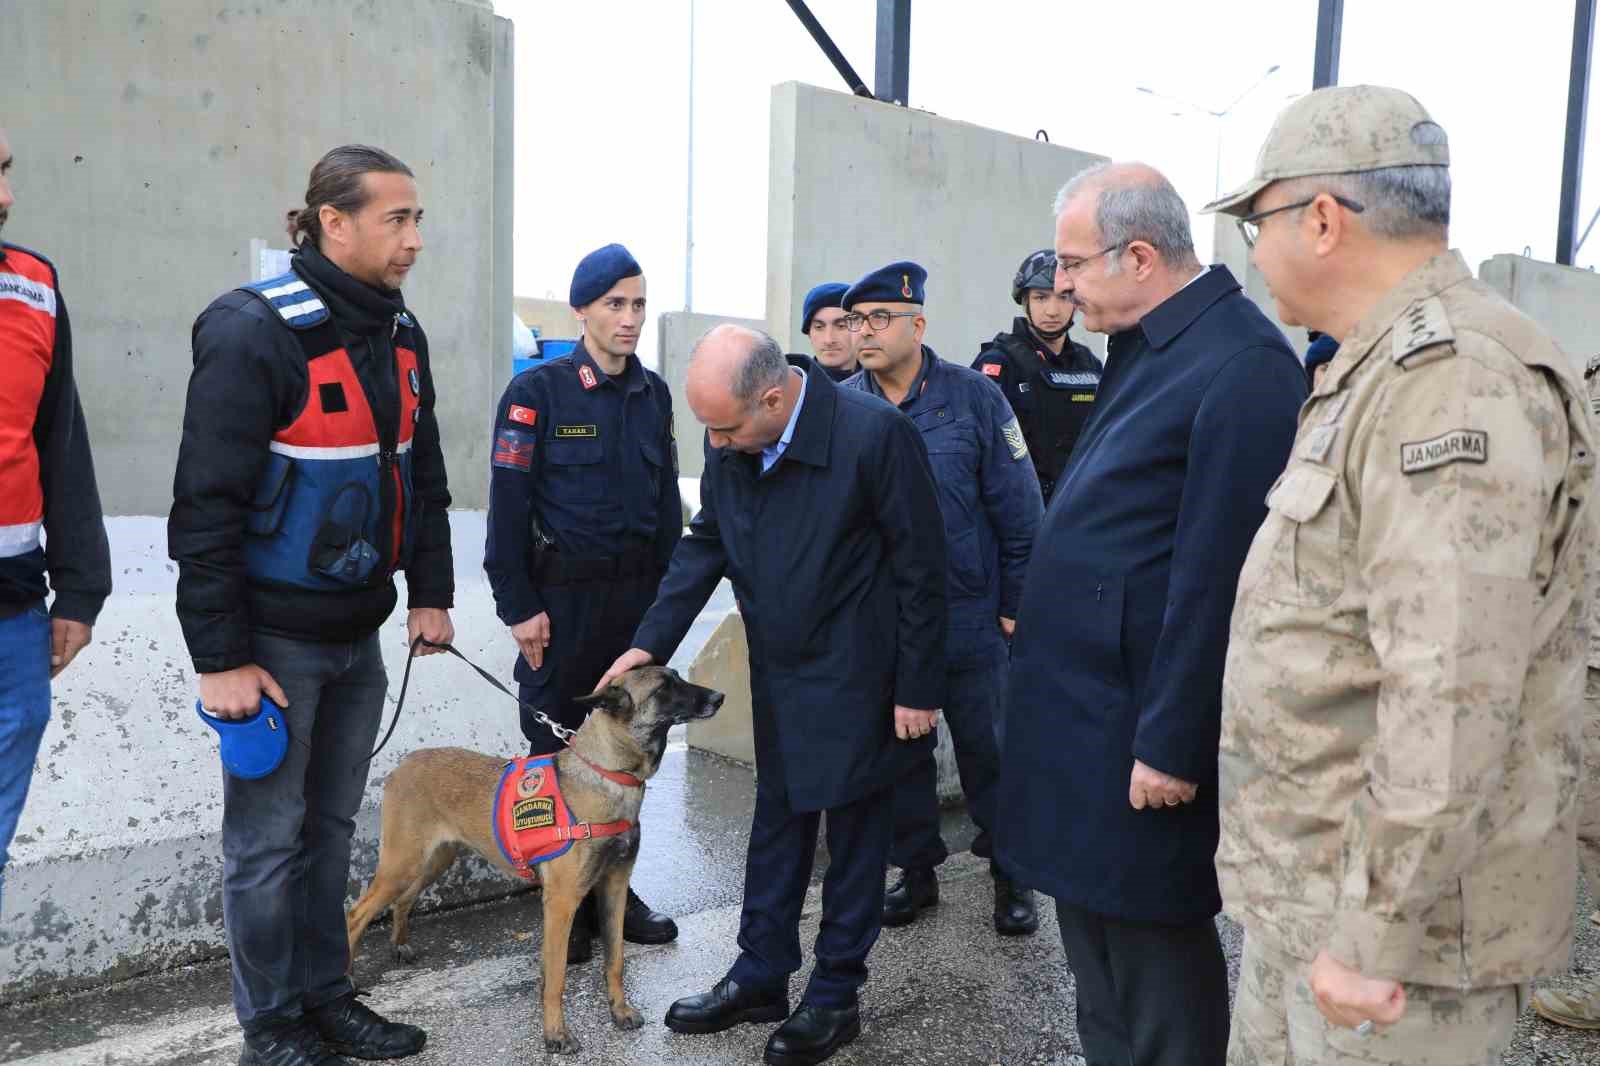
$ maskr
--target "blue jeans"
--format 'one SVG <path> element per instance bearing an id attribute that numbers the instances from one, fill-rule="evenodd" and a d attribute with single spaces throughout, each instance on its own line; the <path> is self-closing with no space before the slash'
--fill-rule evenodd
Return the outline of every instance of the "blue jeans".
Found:
<path id="1" fill-rule="evenodd" d="M 0 618 L 0 908 L 3 908 L 4 871 L 8 853 L 28 792 L 40 744 L 50 713 L 50 621 L 42 600 L 7 618 Z"/>
<path id="2" fill-rule="evenodd" d="M 273 675 L 290 701 L 283 714 L 292 740 L 282 766 L 265 778 L 244 781 L 223 772 L 224 916 L 232 965 L 234 1006 L 241 1024 L 247 1031 L 321 1007 L 351 992 L 345 914 L 352 838 L 369 768 L 363 761 L 372 750 L 381 721 L 387 680 L 376 633 L 354 643 L 317 643 L 253 633 L 253 661 Z"/>

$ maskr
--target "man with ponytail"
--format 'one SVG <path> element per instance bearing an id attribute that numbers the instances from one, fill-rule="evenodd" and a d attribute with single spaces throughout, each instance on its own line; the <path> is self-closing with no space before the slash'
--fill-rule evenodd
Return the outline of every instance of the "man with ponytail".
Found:
<path id="1" fill-rule="evenodd" d="M 395 573 L 406 572 L 409 641 L 449 642 L 453 586 L 447 487 L 426 338 L 400 291 L 422 248 L 418 191 L 407 165 L 381 149 L 351 144 L 329 152 L 312 170 L 306 201 L 291 224 L 298 244 L 289 274 L 226 292 L 201 313 L 192 331 L 194 355 L 169 524 L 169 551 L 179 566 L 177 609 L 197 674 L 202 710 L 220 719 L 243 720 L 265 709 L 282 718 L 292 743 L 275 771 L 252 779 L 223 775 L 224 915 L 232 964 L 234 1005 L 246 1038 L 240 1066 L 339 1066 L 346 1055 L 366 1060 L 404 1057 L 423 1049 L 423 1030 L 387 1021 L 354 998 L 344 917 L 351 839 L 388 685 L 376 632 L 396 607 Z"/>

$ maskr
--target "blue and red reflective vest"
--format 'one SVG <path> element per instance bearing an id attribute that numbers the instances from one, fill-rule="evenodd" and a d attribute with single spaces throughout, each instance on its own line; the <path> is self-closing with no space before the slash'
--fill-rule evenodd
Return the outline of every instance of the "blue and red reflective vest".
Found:
<path id="1" fill-rule="evenodd" d="M 397 425 L 381 426 L 375 418 L 368 395 L 326 305 L 298 275 L 291 273 L 244 287 L 265 302 L 295 334 L 305 354 L 309 380 L 306 403 L 296 418 L 273 435 L 267 467 L 256 489 L 246 527 L 246 570 L 252 582 L 332 591 L 385 583 L 408 562 L 413 535 L 412 448 L 421 390 L 412 319 L 405 313 L 396 316 L 393 329 L 394 362 L 399 398 Z"/>

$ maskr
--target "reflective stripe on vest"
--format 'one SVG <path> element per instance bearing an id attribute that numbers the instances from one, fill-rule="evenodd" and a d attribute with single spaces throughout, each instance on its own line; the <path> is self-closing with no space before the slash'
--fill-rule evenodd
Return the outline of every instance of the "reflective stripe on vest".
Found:
<path id="1" fill-rule="evenodd" d="M 39 461 L 33 434 L 46 381 L 53 363 L 57 308 L 54 273 L 47 261 L 8 244 L 0 261 L 0 557 L 22 555 L 38 546 L 38 523 L 42 520 L 44 504 Z"/>

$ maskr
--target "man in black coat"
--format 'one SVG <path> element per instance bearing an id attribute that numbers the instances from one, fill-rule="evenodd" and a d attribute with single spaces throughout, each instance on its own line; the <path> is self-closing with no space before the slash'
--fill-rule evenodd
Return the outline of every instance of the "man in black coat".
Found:
<path id="1" fill-rule="evenodd" d="M 945 685 L 946 552 L 943 522 L 925 445 L 912 421 L 878 398 L 839 387 L 809 358 L 786 358 L 770 336 L 721 325 L 697 343 L 686 377 L 686 399 L 707 430 L 700 510 L 683 539 L 633 644 L 601 681 L 602 686 L 629 668 L 669 659 L 724 574 L 732 580 L 748 636 L 758 778 L 736 963 L 710 992 L 677 1001 L 665 1021 L 678 1033 L 712 1033 L 745 1022 L 787 1020 L 767 1042 L 767 1063 L 819 1063 L 860 1034 L 856 991 L 866 978 L 865 959 L 879 933 L 893 823 L 892 787 L 931 746 Z M 797 1011 L 788 1014 L 788 980 L 800 966 L 799 924 L 822 812 L 826 811 L 829 856 L 815 969 Z"/>
<path id="2" fill-rule="evenodd" d="M 1213 857 L 1218 840 L 1217 767 L 1222 672 L 1237 578 L 1272 484 L 1286 462 L 1306 388 L 1304 372 L 1284 337 L 1244 295 L 1226 267 L 1201 268 L 1193 252 L 1186 207 L 1166 179 L 1146 166 L 1129 164 L 1095 168 L 1066 185 L 1057 201 L 1057 287 L 1070 292 L 1087 328 L 1111 335 L 1097 398 L 1036 540 L 1013 645 L 1000 801 L 999 857 L 1009 871 L 1055 897 L 1064 949 L 1077 981 L 1079 1030 L 1088 1063 L 1205 1066 L 1224 1060 L 1228 1029 L 1227 971 L 1213 919 L 1221 908 Z"/>

